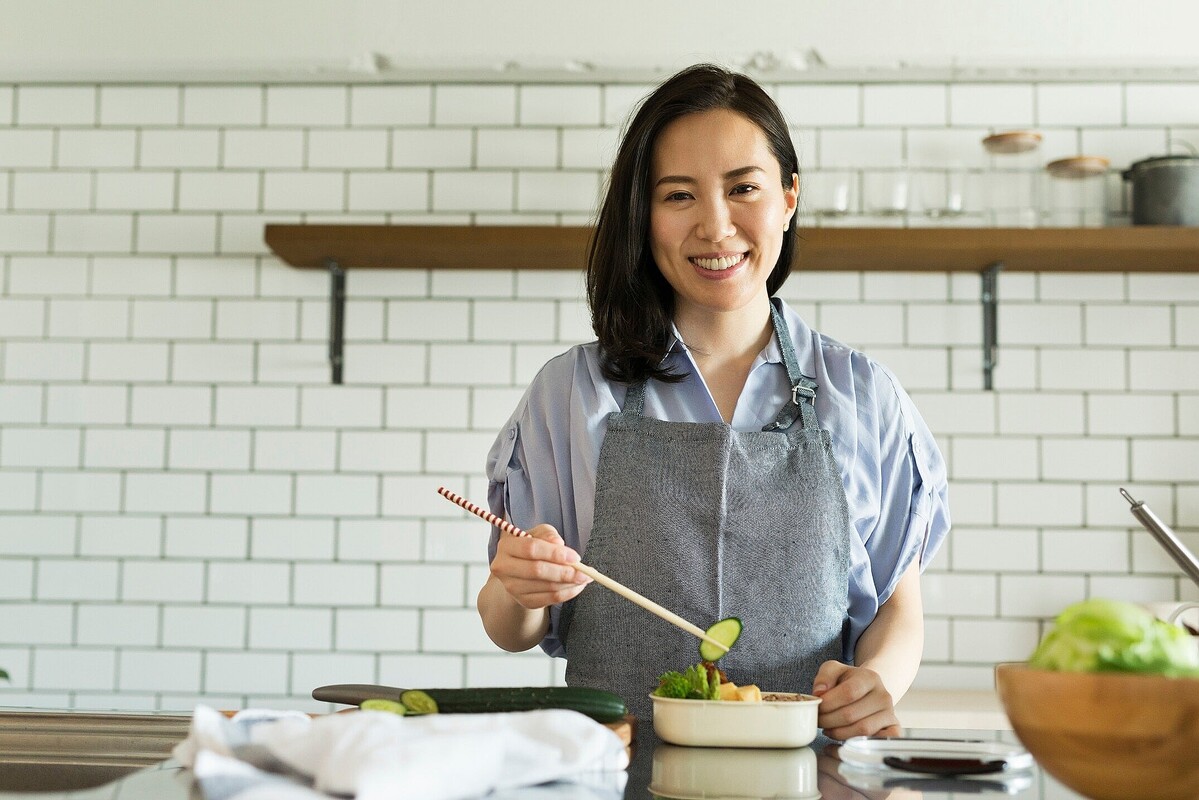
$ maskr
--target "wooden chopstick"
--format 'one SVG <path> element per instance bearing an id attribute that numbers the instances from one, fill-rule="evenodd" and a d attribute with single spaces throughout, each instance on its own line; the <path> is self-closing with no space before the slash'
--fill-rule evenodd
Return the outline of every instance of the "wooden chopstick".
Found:
<path id="1" fill-rule="evenodd" d="M 707 635 L 705 631 L 642 595 L 581 562 L 577 562 L 571 566 L 607 588 L 662 619 L 690 633 L 727 653 L 729 649 L 726 645 Z M 530 536 L 527 532 L 481 507 L 469 501 L 444 487 L 439 487 L 437 491 L 445 498 L 496 526 L 506 533 L 518 536 Z"/>

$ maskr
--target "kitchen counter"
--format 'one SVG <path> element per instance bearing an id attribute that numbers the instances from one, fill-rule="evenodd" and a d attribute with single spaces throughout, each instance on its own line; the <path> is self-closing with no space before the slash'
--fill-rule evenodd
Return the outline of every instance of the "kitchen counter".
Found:
<path id="1" fill-rule="evenodd" d="M 849 778 L 839 772 L 835 743 L 821 737 L 809 747 L 786 750 L 745 750 L 677 747 L 657 742 L 649 725 L 638 731 L 633 760 L 627 772 L 597 775 L 583 792 L 575 784 L 559 784 L 492 794 L 488 800 L 555 800 L 585 796 L 593 800 L 639 800 L 652 797 L 695 797 L 719 791 L 721 797 L 891 797 L 893 789 L 914 790 L 927 800 L 947 800 L 965 793 L 990 793 L 1028 800 L 1078 800 L 1077 796 L 1036 769 L 1005 785 L 981 779 L 967 785 L 914 775 L 892 774 L 887 780 L 899 781 L 883 787 L 884 779 Z M 202 800 L 188 772 L 167 758 L 136 770 L 106 785 L 73 791 L 61 783 L 54 790 L 31 794 L 8 791 L 9 779 L 30 765 L 13 770 L 23 756 L 28 763 L 41 751 L 40 774 L 50 780 L 72 777 L 65 770 L 71 743 L 92 749 L 75 759 L 86 765 L 121 761 L 121 753 L 135 753 L 131 760 L 147 756 L 152 748 L 186 732 L 187 718 L 168 715 L 101 715 L 84 712 L 42 713 L 0 712 L 0 793 L 1 799 L 86 800 Z M 970 713 L 988 714 L 986 695 L 917 694 L 903 716 L 910 723 L 922 714 L 944 714 L 955 699 L 977 704 L 975 712 L 965 711 L 953 718 L 963 722 Z M 1011 730 L 995 729 L 974 730 L 933 728 L 909 730 L 907 734 L 1015 742 Z M 99 730 L 106 725 L 113 727 L 109 741 L 104 742 Z M 45 735 L 56 723 L 64 734 L 57 738 Z M 41 717 L 41 739 L 34 729 L 37 715 Z M 29 738 L 23 742 L 19 731 L 27 729 Z"/>
<path id="2" fill-rule="evenodd" d="M 895 708 L 901 723 L 908 728 L 1011 730 L 1012 726 L 1003 710 L 996 692 L 992 691 L 912 689 L 908 692 Z"/>

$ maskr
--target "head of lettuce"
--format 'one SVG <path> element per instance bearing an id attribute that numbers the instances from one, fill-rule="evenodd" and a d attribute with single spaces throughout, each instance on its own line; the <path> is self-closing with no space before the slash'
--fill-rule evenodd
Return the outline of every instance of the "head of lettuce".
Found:
<path id="1" fill-rule="evenodd" d="M 1047 670 L 1093 672 L 1126 672 L 1181 677 L 1199 678 L 1199 649 L 1186 629 L 1158 620 L 1147 610 L 1131 603 L 1104 599 L 1092 599 L 1070 605 L 1057 617 L 1055 627 L 1044 638 L 1029 660 L 1030 666 Z"/>

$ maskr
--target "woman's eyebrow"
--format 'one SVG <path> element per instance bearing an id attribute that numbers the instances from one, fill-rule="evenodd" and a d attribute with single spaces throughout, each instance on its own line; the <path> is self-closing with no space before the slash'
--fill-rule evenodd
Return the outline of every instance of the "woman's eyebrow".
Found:
<path id="1" fill-rule="evenodd" d="M 765 172 L 761 167 L 751 165 L 738 168 L 725 173 L 722 177 L 726 180 L 742 177 L 748 174 L 756 172 Z M 693 184 L 697 183 L 696 179 L 687 176 L 675 175 L 669 175 L 661 178 L 656 182 L 655 186 L 667 183 L 672 183 Z"/>

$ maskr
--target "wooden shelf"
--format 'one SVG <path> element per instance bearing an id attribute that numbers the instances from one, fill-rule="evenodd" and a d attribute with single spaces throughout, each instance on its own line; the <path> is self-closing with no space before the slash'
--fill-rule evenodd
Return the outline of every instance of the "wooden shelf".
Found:
<path id="1" fill-rule="evenodd" d="M 1009 228 L 802 228 L 796 269 L 839 271 L 882 271 L 979 272 L 998 262 L 1005 272 L 1065 271 L 1110 272 L 1199 272 L 1199 227 L 1143 226 L 1138 227 L 1013 229 Z M 293 268 L 328 269 L 332 261 L 342 268 L 543 270 L 584 268 L 591 227 L 519 226 L 448 226 L 267 224 L 264 238 L 274 253 Z"/>
<path id="2" fill-rule="evenodd" d="M 802 228 L 795 264 L 796 270 L 974 272 L 982 276 L 984 388 L 991 389 L 997 344 L 996 287 L 998 272 L 1194 272 L 1199 271 L 1199 227 L 1135 227 L 1075 229 L 945 228 Z M 409 269 L 582 270 L 585 263 L 591 229 L 584 227 L 521 226 L 288 225 L 267 224 L 264 237 L 274 253 L 292 267 L 327 270 L 331 274 L 330 357 L 334 384 L 342 383 L 345 294 L 345 270 L 364 268 Z"/>

